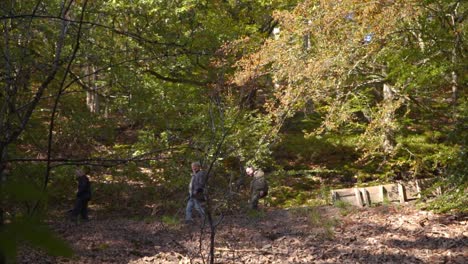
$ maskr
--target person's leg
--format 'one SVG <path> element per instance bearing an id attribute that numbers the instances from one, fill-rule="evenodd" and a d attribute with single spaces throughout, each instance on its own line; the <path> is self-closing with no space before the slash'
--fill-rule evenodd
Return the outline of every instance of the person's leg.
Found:
<path id="1" fill-rule="evenodd" d="M 82 219 L 86 220 L 90 219 L 88 217 L 88 204 L 89 200 L 85 199 L 87 200 L 83 200 L 83 204 L 82 208 L 80 212 Z"/>
<path id="2" fill-rule="evenodd" d="M 77 198 L 75 202 L 75 204 L 73 209 L 71 213 L 71 220 L 76 221 L 78 216 L 81 212 L 83 207 L 83 203 L 82 199 L 78 198 Z"/>
<path id="3" fill-rule="evenodd" d="M 251 197 L 250 206 L 250 208 L 255 210 L 258 209 L 258 204 L 260 196 L 258 192 L 254 192 Z"/>
<path id="4" fill-rule="evenodd" d="M 201 205 L 200 201 L 196 200 L 198 199 L 193 199 L 194 201 L 194 206 L 195 208 L 203 219 L 205 216 L 205 212 L 202 206 Z"/>
<path id="5" fill-rule="evenodd" d="M 187 204 L 185 212 L 185 220 L 188 221 L 193 221 L 192 214 L 192 210 L 194 206 L 193 198 L 189 198 Z"/>

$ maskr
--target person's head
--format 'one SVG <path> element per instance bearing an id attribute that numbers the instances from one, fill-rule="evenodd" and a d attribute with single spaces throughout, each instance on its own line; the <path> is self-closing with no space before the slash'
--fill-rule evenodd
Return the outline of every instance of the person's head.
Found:
<path id="1" fill-rule="evenodd" d="M 77 178 L 80 177 L 84 176 L 85 174 L 84 170 L 82 168 L 78 168 L 75 170 L 75 174 Z"/>
<path id="2" fill-rule="evenodd" d="M 253 176 L 254 172 L 254 168 L 250 166 L 245 169 L 247 170 L 245 170 L 247 175 L 249 176 Z"/>
<path id="3" fill-rule="evenodd" d="M 199 162 L 194 162 L 191 164 L 191 168 L 193 172 L 199 172 L 197 171 L 201 170 L 201 163 Z"/>

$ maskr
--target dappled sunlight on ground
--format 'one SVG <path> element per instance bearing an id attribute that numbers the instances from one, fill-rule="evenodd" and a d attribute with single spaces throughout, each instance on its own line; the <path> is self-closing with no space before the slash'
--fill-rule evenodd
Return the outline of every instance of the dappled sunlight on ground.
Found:
<path id="1" fill-rule="evenodd" d="M 468 236 L 466 216 L 443 216 L 417 210 L 412 205 L 398 206 L 393 204 L 379 207 L 360 209 L 346 209 L 326 206 L 309 208 L 303 207 L 288 209 L 267 209 L 260 212 L 249 212 L 226 216 L 217 231 L 215 249 L 216 263 L 466 263 L 468 259 Z M 32 251 L 22 256 L 23 260 L 34 258 L 40 263 L 130 263 L 134 264 L 155 263 L 200 263 L 207 260 L 209 245 L 209 227 L 201 228 L 202 220 L 197 218 L 194 225 L 185 225 L 175 218 L 173 222 L 157 219 L 162 217 L 155 217 L 114 218 L 96 219 L 76 225 L 64 222 L 52 222 L 52 227 L 65 239 L 70 242 L 76 253 L 75 257 L 69 260 L 47 257 Z"/>

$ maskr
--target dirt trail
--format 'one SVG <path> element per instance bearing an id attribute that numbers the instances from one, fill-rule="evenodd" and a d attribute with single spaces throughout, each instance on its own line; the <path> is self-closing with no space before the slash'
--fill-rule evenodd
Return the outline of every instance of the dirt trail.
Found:
<path id="1" fill-rule="evenodd" d="M 331 207 L 322 207 L 311 209 L 304 208 L 287 210 L 269 209 L 257 214 L 227 215 L 219 227 L 216 239 L 216 263 L 468 263 L 468 243 L 467 216 L 437 215 L 415 209 L 412 205 L 402 206 L 391 205 L 350 211 Z M 95 218 L 91 221 L 77 225 L 61 222 L 49 223 L 65 239 L 70 242 L 76 253 L 73 259 L 65 259 L 46 257 L 39 253 L 30 251 L 19 259 L 21 263 L 59 263 L 203 263 L 200 253 L 201 249 L 207 255 L 209 241 L 208 227 L 203 233 L 200 249 L 200 219 L 194 227 L 178 224 L 168 225 L 154 219 L 131 220 L 122 218 L 106 219 Z"/>

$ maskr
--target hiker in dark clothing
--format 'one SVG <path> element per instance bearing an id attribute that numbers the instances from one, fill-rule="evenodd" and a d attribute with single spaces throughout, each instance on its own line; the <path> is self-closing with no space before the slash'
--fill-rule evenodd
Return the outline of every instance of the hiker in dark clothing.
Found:
<path id="1" fill-rule="evenodd" d="M 82 169 L 77 169 L 75 173 L 76 173 L 76 178 L 78 182 L 78 189 L 75 204 L 73 209 L 71 212 L 72 221 L 76 221 L 79 215 L 80 215 L 83 220 L 89 220 L 88 215 L 88 203 L 91 198 L 91 185 L 89 179 L 85 173 Z"/>

